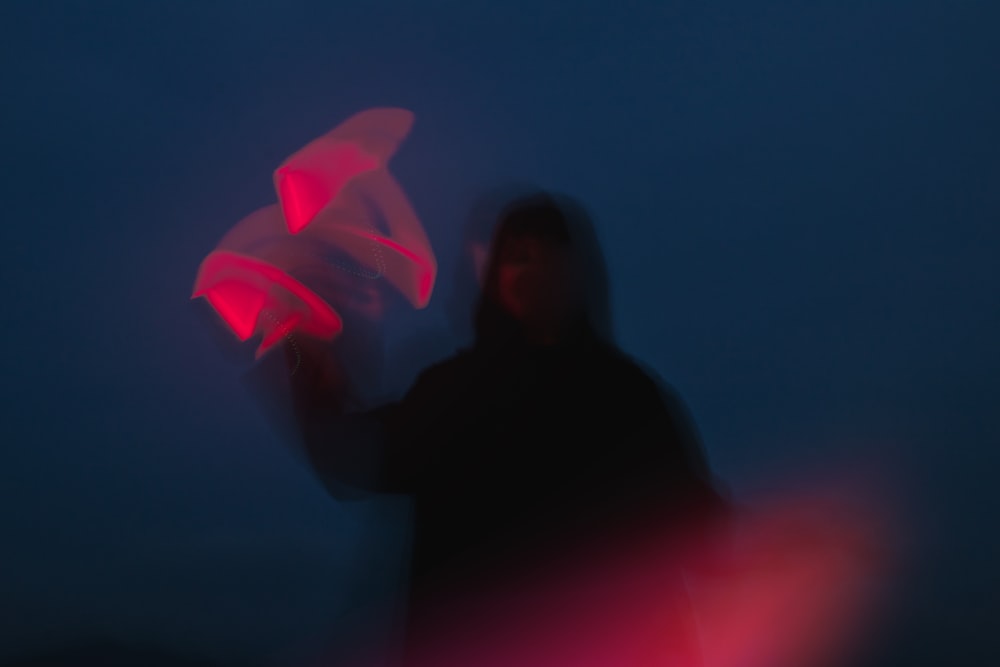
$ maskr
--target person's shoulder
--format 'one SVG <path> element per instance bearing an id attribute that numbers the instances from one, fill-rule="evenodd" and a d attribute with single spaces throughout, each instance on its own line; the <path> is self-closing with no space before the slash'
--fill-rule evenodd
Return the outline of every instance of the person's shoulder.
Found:
<path id="1" fill-rule="evenodd" d="M 616 384 L 623 389 L 627 388 L 631 396 L 644 398 L 649 402 L 663 404 L 672 409 L 682 409 L 683 401 L 674 385 L 666 380 L 652 365 L 628 353 L 615 345 L 604 343 L 604 355 L 609 365 Z"/>
<path id="2" fill-rule="evenodd" d="M 417 381 L 421 383 L 435 383 L 455 380 L 464 377 L 474 375 L 479 364 L 479 355 L 471 348 L 461 348 L 453 354 L 429 365 L 418 375 Z"/>
<path id="3" fill-rule="evenodd" d="M 601 354 L 610 370 L 617 375 L 619 380 L 638 386 L 649 388 L 655 388 L 665 383 L 655 370 L 649 365 L 615 345 L 605 342 L 600 343 Z"/>
<path id="4" fill-rule="evenodd" d="M 419 419 L 423 419 L 451 404 L 461 397 L 464 388 L 475 378 L 474 359 L 467 351 L 460 350 L 450 356 L 432 363 L 424 368 L 416 377 L 409 389 L 398 402 L 395 412 L 409 415 L 408 419 L 415 419 L 417 414 L 424 413 Z"/>

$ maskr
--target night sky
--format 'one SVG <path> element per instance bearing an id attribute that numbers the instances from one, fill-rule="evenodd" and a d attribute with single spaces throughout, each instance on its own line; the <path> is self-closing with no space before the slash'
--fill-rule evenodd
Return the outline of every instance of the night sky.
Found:
<path id="1" fill-rule="evenodd" d="M 931 1 L 499 2 L 153 2 L 27 2 L 0 10 L 4 224 L 0 226 L 3 302 L 0 494 L 0 658 L 94 638 L 250 663 L 289 661 L 326 640 L 357 601 L 396 587 L 406 544 L 406 505 L 397 501 L 343 503 L 331 499 L 291 453 L 241 381 L 247 365 L 226 355 L 189 297 L 198 265 L 232 224 L 275 199 L 271 173 L 288 155 L 358 111 L 382 105 L 410 109 L 417 123 L 389 165 L 423 222 L 439 260 L 439 280 L 429 308 L 394 316 L 387 340 L 387 392 L 404 388 L 418 369 L 465 342 L 467 332 L 452 313 L 462 228 L 470 207 L 483 192 L 512 181 L 534 183 L 578 196 L 593 212 L 608 260 L 618 341 L 680 391 L 696 420 L 714 469 L 738 499 L 842 469 L 876 471 L 899 514 L 899 579 L 875 662 L 895 665 L 992 664 L 1000 620 L 996 482 L 1000 453 L 1000 3 Z"/>

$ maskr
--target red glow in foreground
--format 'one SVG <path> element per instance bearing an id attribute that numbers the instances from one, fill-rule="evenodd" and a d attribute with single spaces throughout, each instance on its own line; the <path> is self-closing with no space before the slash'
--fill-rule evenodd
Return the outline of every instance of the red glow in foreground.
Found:
<path id="1" fill-rule="evenodd" d="M 265 335 L 257 351 L 258 358 L 293 329 L 321 339 L 331 340 L 341 331 L 342 325 L 339 315 L 322 299 L 301 283 L 274 266 L 257 259 L 226 251 L 214 251 L 203 263 L 196 282 L 193 297 L 205 296 L 226 323 L 243 342 L 259 331 Z"/>
<path id="2" fill-rule="evenodd" d="M 841 663 L 865 637 L 873 618 L 874 580 L 887 574 L 880 552 L 887 538 L 869 517 L 842 513 L 824 499 L 800 496 L 785 497 L 778 505 L 735 518 L 716 538 L 651 534 L 603 540 L 589 553 L 573 553 L 535 575 L 471 597 L 456 599 L 438 614 L 408 663 L 420 667 L 654 667 L 813 667 Z"/>

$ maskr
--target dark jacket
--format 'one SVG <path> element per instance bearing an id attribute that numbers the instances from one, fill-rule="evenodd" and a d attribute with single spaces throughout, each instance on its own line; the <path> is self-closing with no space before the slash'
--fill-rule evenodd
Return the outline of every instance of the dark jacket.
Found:
<path id="1" fill-rule="evenodd" d="M 309 461 L 335 495 L 345 496 L 345 488 L 410 495 L 414 503 L 414 548 L 411 577 L 416 590 L 467 584 L 466 577 L 507 574 L 556 554 L 569 545 L 629 525 L 638 529 L 654 520 L 661 527 L 711 511 L 718 501 L 692 427 L 678 401 L 635 363 L 606 342 L 586 333 L 555 347 L 533 347 L 526 344 L 471 348 L 424 371 L 403 399 L 372 411 L 337 415 L 338 389 L 320 374 L 300 373 L 293 385 Z M 300 361 L 302 369 L 319 367 L 320 360 L 309 358 Z"/>

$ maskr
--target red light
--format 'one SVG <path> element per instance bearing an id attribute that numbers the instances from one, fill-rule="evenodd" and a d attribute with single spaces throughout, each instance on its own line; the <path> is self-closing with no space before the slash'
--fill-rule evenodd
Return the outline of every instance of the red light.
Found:
<path id="1" fill-rule="evenodd" d="M 428 240 L 404 192 L 386 168 L 386 164 L 412 126 L 414 116 L 404 109 L 373 109 L 358 113 L 290 156 L 272 175 L 280 203 L 256 211 L 235 225 L 200 266 L 193 297 L 204 296 L 239 340 L 245 341 L 259 333 L 262 337 L 258 357 L 293 332 L 328 340 L 339 334 L 343 323 L 331 304 L 346 305 L 344 278 L 335 272 L 346 271 L 356 280 L 385 278 L 418 309 L 428 304 L 436 277 L 436 261 Z M 344 252 L 369 272 L 356 272 L 330 260 L 330 255 Z M 388 234 L 377 231 L 371 204 L 388 227 Z"/>
<path id="2" fill-rule="evenodd" d="M 202 262 L 192 298 L 204 295 L 241 341 L 247 341 L 256 331 L 264 335 L 256 354 L 258 358 L 294 329 L 314 337 L 327 340 L 333 339 L 342 329 L 341 319 L 331 306 L 305 286 L 277 267 L 257 259 L 224 250 L 216 250 Z"/>
<path id="3" fill-rule="evenodd" d="M 336 245 L 349 253 L 360 262 L 368 267 L 379 271 L 385 279 L 396 287 L 417 308 L 424 308 L 429 301 L 435 280 L 436 264 L 429 248 L 425 247 L 414 250 L 394 240 L 348 224 L 331 224 L 322 230 L 325 239 L 335 241 Z M 372 244 L 377 244 L 384 252 L 372 253 Z M 315 229 L 316 234 L 320 234 L 320 229 Z"/>
<path id="4" fill-rule="evenodd" d="M 772 507 L 757 505 L 752 512 L 734 515 L 728 525 L 704 532 L 696 526 L 691 534 L 667 532 L 604 534 L 588 548 L 572 550 L 523 578 L 513 577 L 498 586 L 484 585 L 480 591 L 465 590 L 436 602 L 412 650 L 414 664 L 442 667 L 484 667 L 573 665 L 583 667 L 618 667 L 624 665 L 662 665 L 673 667 L 799 667 L 803 665 L 838 664 L 861 644 L 875 612 L 873 581 L 885 574 L 886 563 L 869 556 L 886 538 L 877 527 L 824 499 L 788 494 Z"/>
<path id="5" fill-rule="evenodd" d="M 274 179 L 288 229 L 293 234 L 297 234 L 308 226 L 319 212 L 336 199 L 342 189 L 351 179 L 364 172 L 373 170 L 380 165 L 377 159 L 362 152 L 358 146 L 321 139 L 305 148 L 288 159 L 285 164 L 275 171 Z"/>

